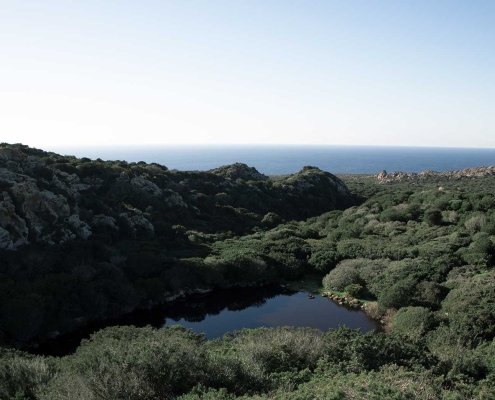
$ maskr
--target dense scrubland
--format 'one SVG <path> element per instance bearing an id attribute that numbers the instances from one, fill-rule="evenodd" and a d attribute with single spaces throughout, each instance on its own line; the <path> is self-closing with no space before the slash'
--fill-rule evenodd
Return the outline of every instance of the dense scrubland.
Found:
<path id="1" fill-rule="evenodd" d="M 5 348 L 0 351 L 0 399 L 9 399 L 373 399 L 490 399 L 495 397 L 495 176 L 435 175 L 380 183 L 376 176 L 351 175 L 338 177 L 309 166 L 291 176 L 267 177 L 240 163 L 206 172 L 170 171 L 162 165 L 81 159 L 44 152 L 24 146 L 4 144 L 0 146 L 0 228 L 0 336 Z M 181 327 L 153 328 L 116 327 L 104 329 L 82 343 L 75 353 L 61 358 L 35 356 L 12 349 L 75 329 L 92 320 L 110 318 L 140 307 L 148 307 L 182 291 L 287 281 L 309 273 L 321 275 L 324 288 L 366 301 L 367 312 L 384 323 L 388 332 L 364 334 L 344 328 L 322 332 L 316 330 L 287 328 L 246 330 L 227 334 L 221 339 L 209 341 Z"/>

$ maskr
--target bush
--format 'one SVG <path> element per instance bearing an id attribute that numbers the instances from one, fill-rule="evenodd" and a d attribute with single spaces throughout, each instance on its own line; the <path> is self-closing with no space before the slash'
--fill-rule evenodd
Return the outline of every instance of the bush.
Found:
<path id="1" fill-rule="evenodd" d="M 397 313 L 393 321 L 393 332 L 408 336 L 413 339 L 416 339 L 422 336 L 432 328 L 434 324 L 434 313 L 425 307 L 402 307 Z"/>
<path id="2" fill-rule="evenodd" d="M 308 260 L 308 264 L 315 269 L 319 271 L 326 272 L 332 269 L 337 264 L 338 258 L 338 254 L 330 248 L 325 249 L 319 249 L 312 252 L 311 256 Z"/>
<path id="3" fill-rule="evenodd" d="M 345 260 L 337 265 L 337 267 L 324 277 L 322 282 L 324 287 L 329 290 L 342 291 L 344 290 L 346 286 L 357 283 L 359 283 L 359 271 L 357 267 L 359 265 L 353 260 Z"/>
<path id="4" fill-rule="evenodd" d="M 352 285 L 348 285 L 344 288 L 344 292 L 347 297 L 356 298 L 358 298 L 362 292 L 363 287 L 359 284 L 350 284 Z"/>
<path id="5" fill-rule="evenodd" d="M 54 360 L 52 359 L 32 356 L 18 351 L 10 350 L 5 350 L 0 347 L 0 399 L 12 400 L 19 399 L 37 399 L 40 394 L 51 379 L 56 375 L 57 371 Z"/>
<path id="6" fill-rule="evenodd" d="M 374 301 L 370 302 L 366 302 L 364 306 L 364 309 L 367 315 L 373 319 L 374 319 L 378 320 L 382 318 L 385 312 L 379 305 L 377 301 Z"/>
<path id="7" fill-rule="evenodd" d="M 282 222 L 282 220 L 279 215 L 273 212 L 270 212 L 265 215 L 261 221 L 262 224 L 267 227 L 270 228 L 276 227 L 278 225 Z"/>
<path id="8" fill-rule="evenodd" d="M 61 374 L 52 381 L 47 398 L 54 399 L 81 399 L 91 398 L 114 399 L 146 399 L 169 398 L 188 391 L 201 380 L 204 355 L 202 349 L 203 337 L 179 326 L 173 326 L 162 329 L 123 327 L 107 328 L 93 335 L 90 340 L 85 340 L 74 355 L 65 359 Z M 67 386 L 76 383 L 78 396 L 67 390 Z"/>
<path id="9" fill-rule="evenodd" d="M 380 306 L 387 308 L 393 308 L 398 310 L 402 307 L 409 305 L 415 286 L 415 282 L 411 279 L 404 279 L 399 281 L 390 287 L 386 288 L 379 294 L 378 299 Z"/>
<path id="10" fill-rule="evenodd" d="M 483 338 L 487 340 L 492 340 L 495 336 L 495 278 L 493 273 L 473 277 L 461 283 L 448 294 L 442 304 L 442 311 L 447 314 L 449 318 L 450 326 L 455 329 L 459 336 L 464 340 L 474 340 L 478 341 Z"/>
<path id="11" fill-rule="evenodd" d="M 440 210 L 436 209 L 429 209 L 431 210 L 427 210 L 424 214 L 424 221 L 430 226 L 441 225 L 442 221 L 442 214 Z"/>

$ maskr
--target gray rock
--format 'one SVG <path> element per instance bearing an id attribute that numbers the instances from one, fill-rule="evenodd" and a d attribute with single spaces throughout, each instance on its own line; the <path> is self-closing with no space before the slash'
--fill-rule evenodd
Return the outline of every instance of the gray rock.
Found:
<path id="1" fill-rule="evenodd" d="M 396 172 L 388 173 L 384 170 L 377 174 L 377 179 L 379 183 L 383 184 L 395 182 L 420 180 L 432 177 L 439 177 L 453 179 L 460 179 L 474 177 L 483 177 L 495 175 L 495 166 L 491 166 L 489 167 L 482 167 L 468 168 L 461 170 L 441 172 L 426 170 L 419 173 L 414 173 Z"/>
<path id="2" fill-rule="evenodd" d="M 13 172 L 8 169 L 4 168 L 0 168 L 0 182 L 10 184 L 18 183 L 23 182 L 29 182 L 36 183 L 35 179 L 23 174 Z"/>
<path id="3" fill-rule="evenodd" d="M 88 224 L 80 220 L 79 216 L 76 214 L 69 216 L 69 223 L 73 228 L 78 236 L 85 240 L 86 240 L 92 235 L 92 231 Z"/>
<path id="4" fill-rule="evenodd" d="M 154 183 L 141 177 L 136 177 L 130 180 L 131 184 L 132 185 L 148 193 L 156 196 L 164 194 L 163 193 L 163 191 Z"/>
<path id="5" fill-rule="evenodd" d="M 14 249 L 20 246 L 28 243 L 28 228 L 25 220 L 20 217 L 16 212 L 14 203 L 7 192 L 3 192 L 0 198 L 0 226 L 3 231 L 7 232 L 8 237 L 3 233 L 2 245 L 0 245 L 3 248 Z"/>
<path id="6" fill-rule="evenodd" d="M 90 189 L 92 185 L 81 183 L 79 183 L 79 179 L 76 174 L 71 175 L 64 173 L 66 175 L 62 175 L 65 181 L 60 180 L 54 173 L 52 183 L 58 188 L 65 191 L 68 195 L 76 200 L 79 200 L 81 196 L 80 192 Z M 57 171 L 59 176 L 61 171 Z"/>
<path id="7" fill-rule="evenodd" d="M 141 228 L 151 233 L 154 233 L 154 227 L 150 221 L 145 218 L 140 210 L 133 210 L 136 214 L 132 216 L 129 215 L 129 213 L 121 213 L 120 216 L 121 217 L 126 219 L 132 229 L 133 228 L 135 232 L 137 228 Z"/>

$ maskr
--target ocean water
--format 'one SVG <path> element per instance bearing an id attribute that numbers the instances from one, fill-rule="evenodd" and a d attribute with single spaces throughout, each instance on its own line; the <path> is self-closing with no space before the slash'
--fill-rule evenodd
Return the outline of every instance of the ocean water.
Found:
<path id="1" fill-rule="evenodd" d="M 257 146 L 251 145 L 197 146 L 137 146 L 127 147 L 123 146 L 81 147 L 55 147 L 48 150 L 67 155 L 74 155 L 79 157 L 100 158 L 104 160 L 124 160 L 130 162 L 144 161 L 149 163 L 155 162 L 166 166 L 170 169 L 189 170 L 206 170 L 238 162 L 244 163 L 267 175 L 289 174 L 297 172 L 307 165 L 316 166 L 323 170 L 336 174 L 375 174 L 385 169 L 389 172 L 397 171 L 408 172 L 420 172 L 425 170 L 444 171 L 456 170 L 472 167 L 495 165 L 495 149 L 420 147 L 337 146 L 319 146 L 271 145 Z"/>

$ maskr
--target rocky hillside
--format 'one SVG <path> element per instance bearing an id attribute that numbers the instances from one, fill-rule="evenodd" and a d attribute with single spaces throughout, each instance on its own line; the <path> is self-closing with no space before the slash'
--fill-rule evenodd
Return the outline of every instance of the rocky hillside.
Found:
<path id="1" fill-rule="evenodd" d="M 241 163 L 237 163 L 221 167 L 208 171 L 216 175 L 221 176 L 230 180 L 234 180 L 241 179 L 245 181 L 251 181 L 249 180 L 258 181 L 264 181 L 268 179 L 268 176 L 260 173 L 253 167 L 249 167 L 245 164 Z"/>
<path id="2" fill-rule="evenodd" d="M 267 230 L 284 222 L 289 223 L 352 205 L 353 201 L 345 185 L 337 177 L 313 167 L 306 167 L 299 173 L 274 181 L 244 164 L 235 164 L 210 171 L 176 171 L 155 163 L 94 160 L 61 155 L 23 146 L 0 143 L 0 342 L 20 345 L 34 338 L 53 336 L 74 329 L 91 320 L 108 318 L 126 313 L 138 307 L 147 307 L 198 289 L 224 287 L 243 282 L 275 281 L 286 275 L 300 274 L 304 271 L 307 254 L 300 251 L 297 269 L 291 270 L 278 261 L 279 250 L 271 249 L 265 260 L 251 254 L 228 254 L 218 259 L 212 244 Z"/>
<path id="3" fill-rule="evenodd" d="M 299 173 L 273 183 L 255 169 L 239 163 L 205 172 L 192 172 L 170 171 L 162 165 L 154 164 L 82 159 L 50 153 L 20 145 L 1 144 L 0 152 L 0 248 L 13 249 L 31 243 L 59 244 L 77 238 L 85 240 L 95 232 L 108 231 L 125 231 L 132 235 L 161 235 L 166 226 L 179 225 L 212 233 L 227 231 L 241 233 L 262 225 L 261 221 L 267 212 L 274 212 L 284 219 L 300 219 L 351 204 L 349 192 L 340 179 L 316 168 L 306 167 Z"/>
<path id="4" fill-rule="evenodd" d="M 433 178 L 448 179 L 454 180 L 458 179 L 475 178 L 486 177 L 495 175 L 495 166 L 468 168 L 461 170 L 438 172 L 430 170 L 426 170 L 419 173 L 414 173 L 396 172 L 388 173 L 384 170 L 376 175 L 378 182 L 382 184 L 389 183 L 409 181 L 425 181 Z"/>

